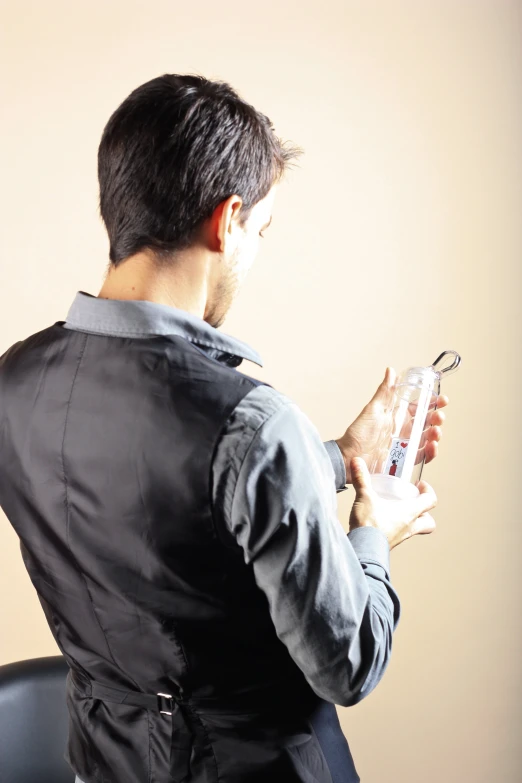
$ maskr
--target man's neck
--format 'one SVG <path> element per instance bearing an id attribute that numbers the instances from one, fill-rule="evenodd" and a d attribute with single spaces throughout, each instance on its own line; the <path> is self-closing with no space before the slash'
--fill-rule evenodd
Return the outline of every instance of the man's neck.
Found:
<path id="1" fill-rule="evenodd" d="M 179 308 L 203 318 L 207 297 L 207 278 L 202 275 L 200 283 L 196 272 L 197 268 L 193 262 L 188 274 L 188 259 L 181 258 L 169 267 L 160 268 L 145 251 L 129 257 L 116 267 L 112 264 L 97 297 L 109 299 L 148 301 Z"/>

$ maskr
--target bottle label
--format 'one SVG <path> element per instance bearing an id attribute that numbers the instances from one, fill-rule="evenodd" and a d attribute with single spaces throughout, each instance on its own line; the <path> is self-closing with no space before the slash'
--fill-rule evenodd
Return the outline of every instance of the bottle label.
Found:
<path id="1" fill-rule="evenodd" d="M 410 439 L 393 438 L 392 444 L 384 472 L 385 474 L 394 476 L 400 478 L 401 476 L 408 445 Z"/>

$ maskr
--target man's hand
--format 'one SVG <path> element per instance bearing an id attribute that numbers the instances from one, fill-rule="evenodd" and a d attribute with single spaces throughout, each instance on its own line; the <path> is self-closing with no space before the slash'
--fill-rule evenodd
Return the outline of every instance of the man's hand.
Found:
<path id="1" fill-rule="evenodd" d="M 405 500 L 387 500 L 379 497 L 372 487 L 371 480 L 365 461 L 355 457 L 351 463 L 351 471 L 355 477 L 353 482 L 356 495 L 350 517 L 350 531 L 363 526 L 372 526 L 381 530 L 386 536 L 390 550 L 399 544 L 416 534 L 425 534 L 432 533 L 436 527 L 435 521 L 429 512 L 437 503 L 437 498 L 433 489 L 426 481 L 418 481 L 419 496 Z"/>
<path id="2" fill-rule="evenodd" d="M 381 438 L 384 431 L 392 426 L 392 408 L 396 375 L 393 368 L 387 367 L 385 377 L 372 398 L 356 419 L 348 428 L 342 437 L 336 440 L 343 456 L 346 468 L 347 483 L 353 483 L 351 473 L 350 462 L 353 457 L 362 457 L 370 468 L 370 459 Z M 428 414 L 425 447 L 425 465 L 437 457 L 438 445 L 442 435 L 441 426 L 445 419 L 445 414 L 440 409 L 446 406 L 449 402 L 449 398 L 445 395 L 438 395 L 437 408 Z"/>

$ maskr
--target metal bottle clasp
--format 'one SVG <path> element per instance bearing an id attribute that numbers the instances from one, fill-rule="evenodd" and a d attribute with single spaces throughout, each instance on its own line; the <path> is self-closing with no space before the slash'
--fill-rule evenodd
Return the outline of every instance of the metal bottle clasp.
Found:
<path id="1" fill-rule="evenodd" d="M 455 350 L 446 350 L 440 354 L 431 366 L 442 374 L 447 375 L 455 371 L 461 363 L 461 357 Z M 446 367 L 439 366 L 446 363 L 446 357 L 451 356 L 453 357 L 453 362 Z"/>

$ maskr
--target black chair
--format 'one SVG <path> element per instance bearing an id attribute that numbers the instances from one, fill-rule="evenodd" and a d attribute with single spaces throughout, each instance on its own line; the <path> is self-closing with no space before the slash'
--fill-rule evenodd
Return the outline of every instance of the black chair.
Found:
<path id="1" fill-rule="evenodd" d="M 74 783 L 75 775 L 63 757 L 68 736 L 68 717 L 65 696 L 66 675 L 69 669 L 67 662 L 62 656 L 49 656 L 18 661 L 0 666 L 0 783 Z"/>

